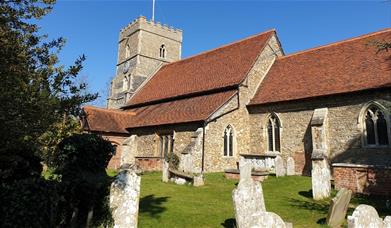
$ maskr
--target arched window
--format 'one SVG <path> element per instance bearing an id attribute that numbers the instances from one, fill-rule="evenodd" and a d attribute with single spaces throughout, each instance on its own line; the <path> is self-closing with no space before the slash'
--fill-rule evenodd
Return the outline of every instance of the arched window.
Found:
<path id="1" fill-rule="evenodd" d="M 125 50 L 125 59 L 126 59 L 130 57 L 130 48 L 129 44 L 127 44 Z"/>
<path id="2" fill-rule="evenodd" d="M 162 44 L 160 48 L 160 56 L 159 54 L 160 58 L 166 58 L 166 49 L 164 44 Z"/>
<path id="3" fill-rule="evenodd" d="M 267 126 L 268 144 L 268 151 L 275 152 L 280 152 L 280 126 L 281 128 L 280 122 L 278 118 L 275 114 L 271 114 L 268 120 Z"/>
<path id="4" fill-rule="evenodd" d="M 123 79 L 123 91 L 126 91 L 128 88 L 128 83 L 129 85 L 128 80 L 128 78 L 125 76 Z"/>
<path id="5" fill-rule="evenodd" d="M 364 141 L 367 146 L 385 146 L 389 145 L 389 127 L 386 118 L 385 113 L 376 105 L 370 105 L 365 112 L 364 121 Z"/>
<path id="6" fill-rule="evenodd" d="M 233 128 L 229 125 L 228 125 L 225 130 L 224 133 L 224 156 L 233 156 L 234 144 L 234 133 Z"/>

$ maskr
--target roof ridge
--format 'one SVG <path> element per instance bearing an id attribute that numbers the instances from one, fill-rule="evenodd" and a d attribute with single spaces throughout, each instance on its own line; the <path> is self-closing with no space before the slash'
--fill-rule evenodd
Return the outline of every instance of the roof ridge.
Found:
<path id="1" fill-rule="evenodd" d="M 362 39 L 366 38 L 380 34 L 384 33 L 391 32 L 391 28 L 387 28 L 378 31 L 361 35 L 355 37 L 349 38 L 339 41 L 323 45 L 316 47 L 311 48 L 300 51 L 290 54 L 278 57 L 277 59 L 280 60 L 284 59 L 298 55 L 303 54 L 321 49 L 333 46 L 336 46 L 347 43 Z"/>
<path id="2" fill-rule="evenodd" d="M 204 51 L 201 52 L 177 61 L 164 65 L 162 68 L 167 66 L 170 65 L 188 60 L 196 57 L 202 55 L 221 49 L 244 41 L 249 40 L 256 37 L 267 34 L 267 33 L 276 32 L 276 29 L 272 28 L 274 29 L 270 29 L 257 34 L 252 35 L 235 41 L 215 48 Z"/>
<path id="3" fill-rule="evenodd" d="M 85 108 L 89 109 L 98 110 L 106 112 L 108 112 L 122 114 L 129 114 L 134 115 L 137 113 L 130 111 L 122 111 L 114 109 L 110 109 L 97 107 L 90 105 L 85 105 L 87 106 L 83 106 L 83 110 Z"/>

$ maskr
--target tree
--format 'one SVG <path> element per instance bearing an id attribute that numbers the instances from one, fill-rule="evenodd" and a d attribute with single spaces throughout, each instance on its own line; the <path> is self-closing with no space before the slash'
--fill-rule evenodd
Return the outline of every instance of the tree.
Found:
<path id="1" fill-rule="evenodd" d="M 82 64 L 85 59 L 84 55 L 77 59 L 73 65 L 67 68 L 60 64 L 57 55 L 65 43 L 63 37 L 46 43 L 46 36 L 38 35 L 38 26 L 32 23 L 32 19 L 37 20 L 41 18 L 49 12 L 55 2 L 54 0 L 2 0 L 0 4 L 0 102 L 0 153 L 5 151 L 14 150 L 23 145 L 32 148 L 41 148 L 45 140 L 39 140 L 43 134 L 49 132 L 53 133 L 66 129 L 70 120 L 69 115 L 77 116 L 83 103 L 89 102 L 97 98 L 97 94 L 86 93 L 86 83 L 77 83 L 77 76 L 82 68 Z"/>

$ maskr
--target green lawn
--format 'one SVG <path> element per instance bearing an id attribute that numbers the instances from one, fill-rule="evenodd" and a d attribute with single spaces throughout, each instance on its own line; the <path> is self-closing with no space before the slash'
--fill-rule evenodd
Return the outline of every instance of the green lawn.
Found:
<path id="1" fill-rule="evenodd" d="M 139 221 L 139 227 L 232 227 L 234 220 L 234 216 L 231 193 L 238 181 L 226 180 L 222 173 L 206 174 L 206 185 L 201 187 L 181 186 L 170 183 L 161 183 L 161 173 L 147 173 L 142 176 Z M 271 211 L 280 215 L 284 221 L 293 223 L 294 227 L 325 227 L 324 222 L 328 210 L 329 200 L 319 201 L 313 201 L 311 198 L 311 177 L 293 176 L 280 178 L 270 177 L 262 183 L 267 211 Z M 359 203 L 364 203 L 371 204 L 385 202 L 380 199 L 377 201 L 369 201 L 365 198 L 356 198 L 352 200 L 353 206 Z M 390 213 L 383 208 L 380 208 L 380 214 Z"/>

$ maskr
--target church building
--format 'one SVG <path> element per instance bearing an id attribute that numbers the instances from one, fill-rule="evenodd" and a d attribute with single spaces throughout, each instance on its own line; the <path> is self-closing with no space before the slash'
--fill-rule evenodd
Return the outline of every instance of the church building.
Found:
<path id="1" fill-rule="evenodd" d="M 111 141 L 116 147 L 116 153 L 108 165 L 112 168 L 117 168 L 122 164 L 134 162 L 146 171 L 161 170 L 162 160 L 176 154 L 179 159 L 179 171 L 196 174 L 211 172 L 222 172 L 227 169 L 236 169 L 241 156 L 250 160 L 256 165 L 273 168 L 273 158 L 280 156 L 285 160 L 294 159 L 296 175 L 311 175 L 311 160 L 320 156 L 326 158 L 330 166 L 336 188 L 347 187 L 356 192 L 386 194 L 391 191 L 391 51 L 379 51 L 375 44 L 379 42 L 391 42 L 391 29 L 386 29 L 335 43 L 291 54 L 285 55 L 275 30 L 270 30 L 181 60 L 182 31 L 174 28 L 139 17 L 120 32 L 116 75 L 112 81 L 106 109 L 88 106 L 83 108 L 82 125 L 86 131 L 99 134 Z"/>

